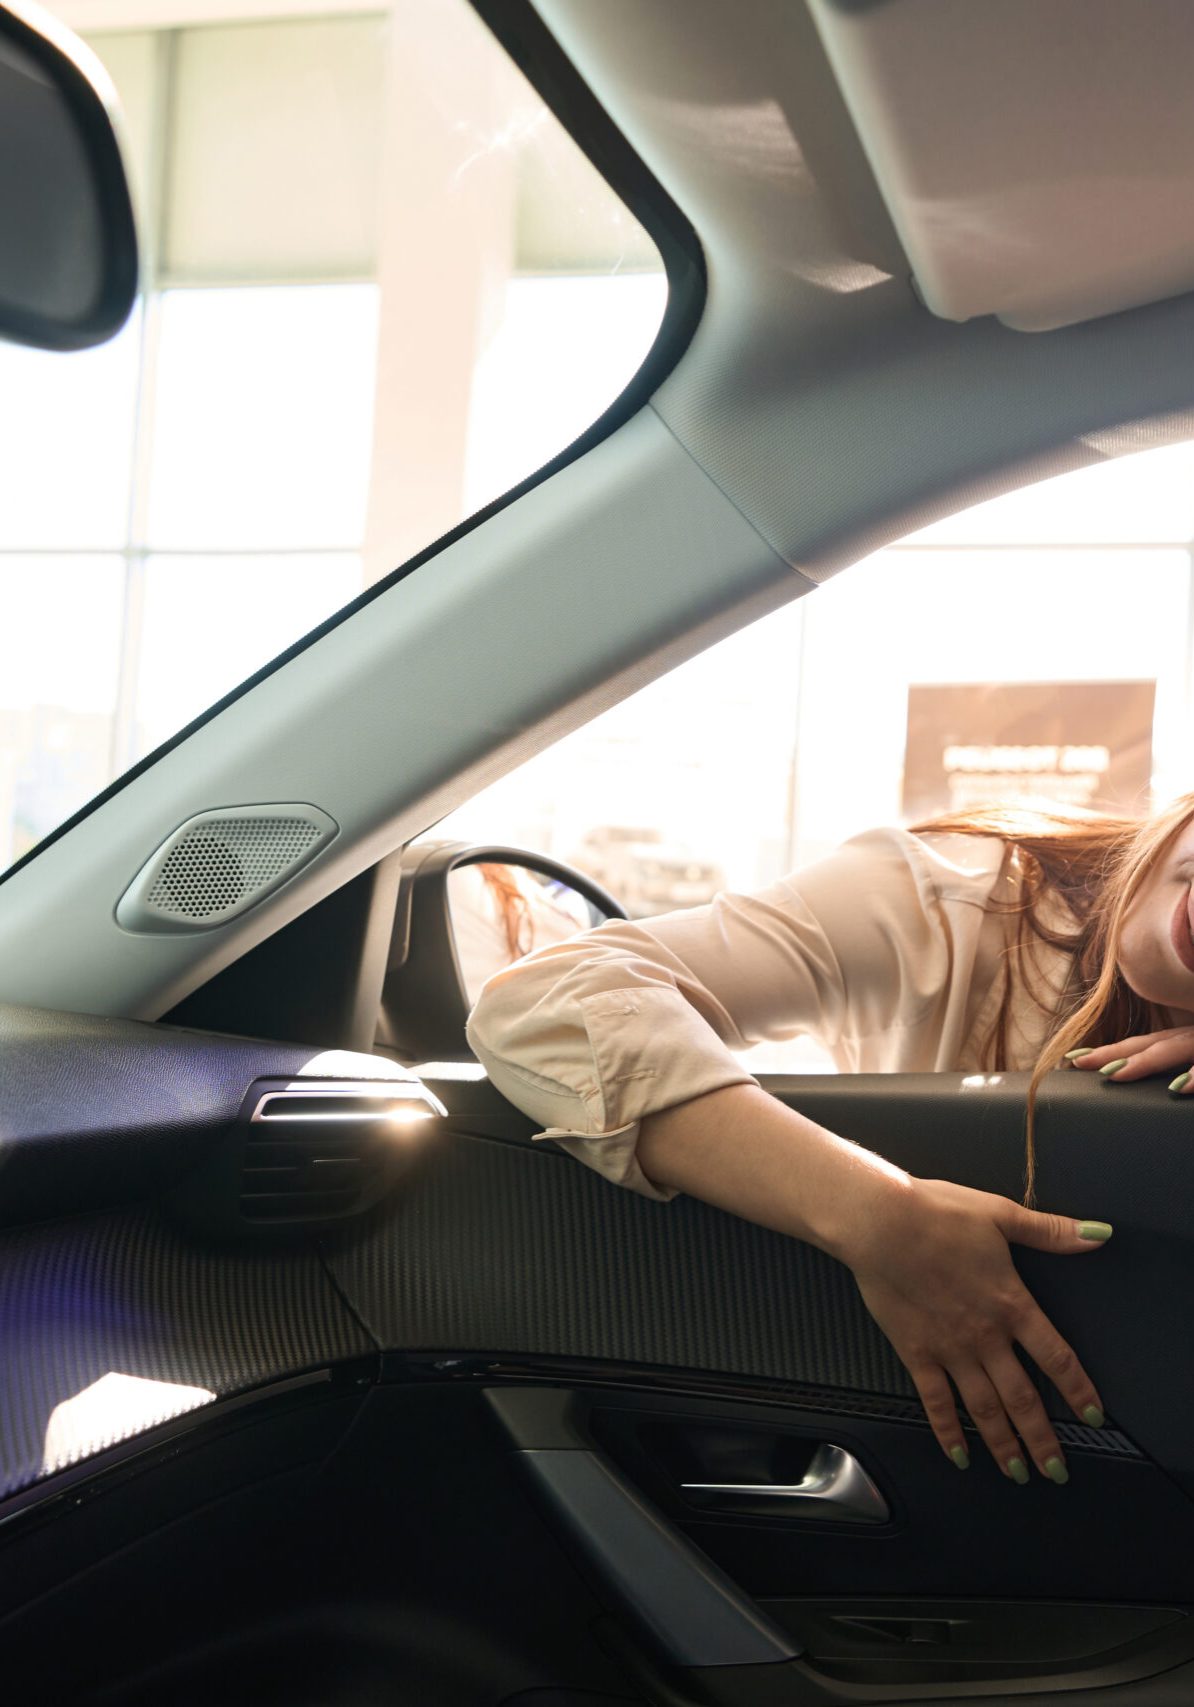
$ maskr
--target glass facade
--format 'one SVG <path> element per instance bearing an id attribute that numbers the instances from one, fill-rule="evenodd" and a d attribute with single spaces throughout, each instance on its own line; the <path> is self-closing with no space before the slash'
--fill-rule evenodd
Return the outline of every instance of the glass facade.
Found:
<path id="1" fill-rule="evenodd" d="M 52 8 L 99 53 L 120 92 L 141 241 L 144 289 L 133 322 L 107 347 L 70 358 L 0 347 L 0 868 L 21 855 L 110 780 L 379 577 L 544 463 L 602 413 L 642 363 L 663 315 L 667 288 L 655 248 L 462 0 L 408 0 L 273 18 L 268 0 L 63 0 Z"/>

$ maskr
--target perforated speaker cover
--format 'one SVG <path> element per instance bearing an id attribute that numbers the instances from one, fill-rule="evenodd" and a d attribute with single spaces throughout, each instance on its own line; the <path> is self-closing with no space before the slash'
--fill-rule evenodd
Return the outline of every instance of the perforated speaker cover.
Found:
<path id="1" fill-rule="evenodd" d="M 220 925 L 246 911 L 290 878 L 338 833 L 338 826 L 327 814 L 310 804 L 232 806 L 202 813 L 184 823 L 158 848 L 124 893 L 116 911 L 117 922 L 127 929 L 138 931 L 193 931 Z"/>

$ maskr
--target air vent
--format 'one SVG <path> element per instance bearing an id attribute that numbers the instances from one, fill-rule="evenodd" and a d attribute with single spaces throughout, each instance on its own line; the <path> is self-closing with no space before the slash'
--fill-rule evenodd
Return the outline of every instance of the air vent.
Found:
<path id="1" fill-rule="evenodd" d="M 354 1213 L 376 1197 L 387 1182 L 387 1160 L 391 1148 L 376 1130 L 370 1137 L 355 1129 L 338 1135 L 321 1134 L 251 1137 L 245 1145 L 240 1204 L 243 1217 L 250 1222 L 334 1219 Z"/>
<path id="2" fill-rule="evenodd" d="M 182 824 L 151 857 L 122 897 L 116 913 L 118 923 L 129 930 L 180 932 L 211 928 L 239 916 L 287 881 L 338 833 L 338 826 L 326 813 L 308 804 L 236 806 L 205 812 Z"/>
<path id="3" fill-rule="evenodd" d="M 410 1149 L 405 1130 L 446 1114 L 443 1104 L 415 1079 L 391 1084 L 383 1081 L 294 1083 L 262 1094 L 253 1109 L 242 1161 L 240 1208 L 243 1219 L 251 1223 L 308 1222 L 342 1218 L 359 1212 L 378 1200 L 395 1178 Z"/>

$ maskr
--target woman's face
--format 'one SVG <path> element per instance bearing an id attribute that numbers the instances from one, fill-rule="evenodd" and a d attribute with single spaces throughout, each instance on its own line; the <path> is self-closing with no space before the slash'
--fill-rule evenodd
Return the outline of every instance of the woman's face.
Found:
<path id="1" fill-rule="evenodd" d="M 1194 1019 L 1194 819 L 1186 825 L 1144 881 L 1125 917 L 1120 940 L 1119 969 L 1133 991 L 1145 1000 L 1176 1011 L 1175 1024 Z"/>

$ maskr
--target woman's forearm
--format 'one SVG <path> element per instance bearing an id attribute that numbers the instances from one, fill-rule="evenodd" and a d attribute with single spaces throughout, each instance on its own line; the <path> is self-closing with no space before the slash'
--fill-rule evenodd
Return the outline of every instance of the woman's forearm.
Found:
<path id="1" fill-rule="evenodd" d="M 647 1177 L 659 1186 L 671 1187 L 764 1226 L 805 1241 L 845 1261 L 866 1244 L 871 1229 L 892 1200 L 911 1189 L 911 1177 L 883 1159 L 840 1138 L 792 1110 L 754 1084 L 740 1084 L 715 1091 L 642 1119 L 637 1146 L 638 1159 Z"/>

